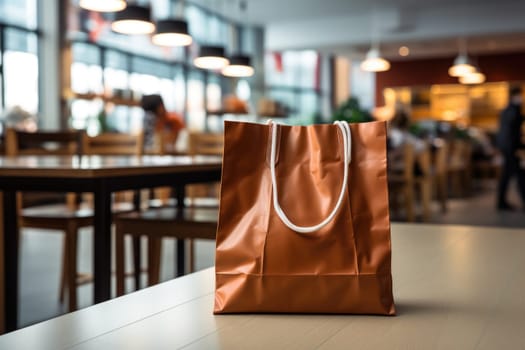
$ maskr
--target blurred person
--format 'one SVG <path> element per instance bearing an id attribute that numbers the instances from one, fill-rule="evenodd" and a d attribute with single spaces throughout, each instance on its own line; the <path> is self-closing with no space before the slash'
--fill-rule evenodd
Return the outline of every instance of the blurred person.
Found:
<path id="1" fill-rule="evenodd" d="M 522 91 L 520 87 L 515 87 L 510 90 L 510 100 L 508 105 L 502 112 L 500 116 L 499 130 L 497 137 L 497 144 L 503 156 L 504 160 L 498 188 L 497 207 L 500 210 L 514 210 L 514 208 L 507 200 L 507 193 L 509 182 L 516 175 L 522 203 L 525 210 L 525 171 L 520 168 L 520 159 L 516 151 L 525 147 L 521 139 L 521 128 L 523 120 L 523 115 L 521 114 L 522 98 Z"/>
<path id="2" fill-rule="evenodd" d="M 409 129 L 410 125 L 410 121 L 408 115 L 403 108 L 396 108 L 396 111 L 394 115 L 389 124 L 388 133 L 388 146 L 389 150 L 393 150 L 400 149 L 401 146 L 407 143 L 412 145 L 416 155 L 424 151 L 426 147 L 424 141 L 414 135 L 410 133 Z"/>
<path id="3" fill-rule="evenodd" d="M 143 125 L 144 135 L 144 146 L 147 151 L 152 151 L 156 153 L 162 153 L 166 150 L 173 150 L 179 134 L 185 127 L 182 117 L 175 113 L 167 111 L 160 95 L 145 95 L 142 99 L 142 107 L 145 113 Z"/>
<path id="4" fill-rule="evenodd" d="M 393 118 L 390 120 L 388 128 L 387 146 L 388 152 L 388 158 L 389 166 L 393 169 L 399 168 L 399 164 L 402 164 L 404 159 L 404 145 L 408 144 L 411 145 L 415 156 L 416 156 L 422 153 L 426 150 L 426 143 L 421 139 L 409 132 L 410 124 L 410 120 L 408 115 L 403 108 L 397 107 Z M 417 160 L 414 164 L 414 175 L 419 176 L 423 173 L 419 163 Z"/>

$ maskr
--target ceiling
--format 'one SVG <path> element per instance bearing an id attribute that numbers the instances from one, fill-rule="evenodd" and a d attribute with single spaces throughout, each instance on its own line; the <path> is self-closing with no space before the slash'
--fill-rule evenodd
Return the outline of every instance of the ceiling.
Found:
<path id="1" fill-rule="evenodd" d="M 455 54 L 458 48 L 458 38 L 466 38 L 469 50 L 477 53 L 525 50 L 525 0 L 246 0 L 247 6 L 246 11 L 241 15 L 239 8 L 239 0 L 193 0 L 207 7 L 214 7 L 228 17 L 251 24 L 263 25 L 266 29 L 266 49 L 271 50 L 296 49 L 313 49 L 330 52 L 351 57 L 362 57 L 370 45 L 372 40 L 379 42 L 386 56 L 396 57 L 399 46 L 406 45 L 411 49 L 410 57 L 440 56 Z"/>

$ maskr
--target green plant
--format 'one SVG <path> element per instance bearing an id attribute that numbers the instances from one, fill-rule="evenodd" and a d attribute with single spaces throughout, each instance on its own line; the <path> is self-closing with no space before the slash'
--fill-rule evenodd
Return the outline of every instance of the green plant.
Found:
<path id="1" fill-rule="evenodd" d="M 351 123 L 355 123 L 368 122 L 373 120 L 370 114 L 365 110 L 360 107 L 358 99 L 354 97 L 350 97 L 350 98 L 339 106 L 334 112 L 333 117 L 333 121 L 339 120 L 344 121 Z"/>

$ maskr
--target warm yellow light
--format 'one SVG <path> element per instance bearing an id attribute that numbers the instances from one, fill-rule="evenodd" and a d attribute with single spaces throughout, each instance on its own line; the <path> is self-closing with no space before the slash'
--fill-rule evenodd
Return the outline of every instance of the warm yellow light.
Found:
<path id="1" fill-rule="evenodd" d="M 466 54 L 461 54 L 456 57 L 456 58 L 453 65 L 449 68 L 448 72 L 450 76 L 455 77 L 460 77 L 469 74 L 473 73 L 477 70 L 476 69 L 471 63 L 470 59 L 469 58 Z"/>
<path id="2" fill-rule="evenodd" d="M 381 58 L 377 49 L 371 49 L 367 54 L 366 59 L 361 63 L 360 68 L 365 71 L 370 72 L 381 72 L 389 70 L 391 65 L 386 59 Z"/>
<path id="3" fill-rule="evenodd" d="M 192 37 L 190 35 L 179 33 L 160 33 L 152 36 L 152 42 L 157 45 L 162 46 L 187 46 L 191 45 L 192 41 Z"/>
<path id="4" fill-rule="evenodd" d="M 450 76 L 455 77 L 461 77 L 475 72 L 475 67 L 469 64 L 458 64 L 460 65 L 455 65 L 449 68 L 448 72 Z"/>
<path id="5" fill-rule="evenodd" d="M 380 58 L 372 58 L 368 59 L 368 58 L 364 61 L 362 62 L 360 66 L 362 70 L 370 72 L 379 72 L 386 71 L 390 69 L 390 63 L 386 60 L 382 58 L 378 57 Z"/>
<path id="6" fill-rule="evenodd" d="M 405 57 L 409 55 L 410 54 L 410 50 L 409 49 L 407 46 L 401 46 L 398 51 L 399 55 Z"/>
<path id="7" fill-rule="evenodd" d="M 113 31 L 123 34 L 135 35 L 146 34 L 152 34 L 155 30 L 155 26 L 153 23 L 139 20 L 135 20 L 129 19 L 131 20 L 124 20 L 114 21 L 111 25 Z"/>
<path id="8" fill-rule="evenodd" d="M 473 72 L 475 73 L 468 74 L 463 76 L 459 78 L 459 82 L 463 84 L 480 84 L 486 81 L 486 77 L 483 73 L 479 72 Z"/>
<path id="9" fill-rule="evenodd" d="M 79 0 L 79 6 L 84 9 L 92 11 L 101 12 L 116 12 L 124 10 L 126 7 L 126 1 L 122 0 Z"/>
<path id="10" fill-rule="evenodd" d="M 230 65 L 223 68 L 222 73 L 223 75 L 231 77 L 248 77 L 253 76 L 254 72 L 254 68 L 250 66 L 240 65 Z"/>
<path id="11" fill-rule="evenodd" d="M 215 70 L 220 70 L 227 66 L 229 64 L 229 60 L 223 57 L 215 56 L 202 56 L 204 57 L 199 57 L 195 58 L 193 62 L 195 66 L 202 69 Z"/>

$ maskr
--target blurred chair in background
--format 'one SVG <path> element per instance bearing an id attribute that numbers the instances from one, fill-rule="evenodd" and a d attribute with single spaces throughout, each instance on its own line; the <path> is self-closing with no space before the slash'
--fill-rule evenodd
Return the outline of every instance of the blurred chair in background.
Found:
<path id="1" fill-rule="evenodd" d="M 179 239 L 189 239 L 189 250 L 190 272 L 194 271 L 194 239 L 215 239 L 218 214 L 218 193 L 215 186 L 213 192 L 214 198 L 208 199 L 196 196 L 210 193 L 209 187 L 202 192 L 198 187 L 191 190 L 192 185 L 188 187 L 188 205 L 181 212 L 180 208 L 168 207 L 137 212 L 120 216 L 115 220 L 116 228 L 116 260 L 117 282 L 117 295 L 123 295 L 125 291 L 125 260 L 124 238 L 126 234 L 135 237 L 148 237 L 148 285 L 158 284 L 160 277 L 161 244 L 162 238 L 169 237 Z M 206 155 L 221 155 L 223 150 L 223 134 L 190 134 L 190 152 L 191 156 Z M 134 266 L 135 271 L 139 270 L 140 266 Z M 198 204 L 207 204 L 202 207 Z"/>
<path id="2" fill-rule="evenodd" d="M 67 194 L 67 203 L 22 208 L 23 196 L 20 192 L 17 196 L 19 207 L 19 227 L 62 231 L 64 235 L 64 247 L 62 257 L 62 271 L 60 275 L 60 301 L 64 300 L 65 290 L 68 289 L 68 308 L 70 312 L 76 310 L 77 306 L 76 286 L 91 281 L 91 276 L 84 274 L 77 274 L 77 236 L 79 228 L 91 226 L 93 222 L 93 211 L 79 205 L 76 194 L 71 193 Z M 80 155 L 82 151 L 82 138 L 84 134 L 82 131 L 42 132 L 29 133 L 7 129 L 6 134 L 6 156 L 29 155 Z"/>

